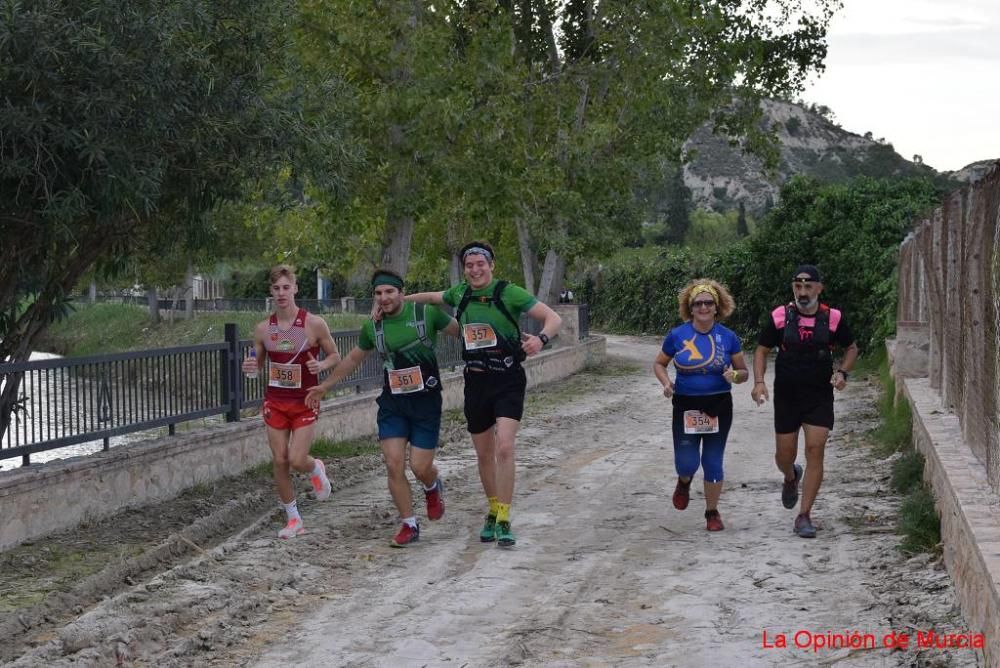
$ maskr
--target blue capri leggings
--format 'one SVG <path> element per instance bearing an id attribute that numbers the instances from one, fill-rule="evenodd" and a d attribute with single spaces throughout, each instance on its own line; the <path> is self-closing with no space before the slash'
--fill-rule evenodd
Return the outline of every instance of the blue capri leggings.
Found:
<path id="1" fill-rule="evenodd" d="M 673 411 L 672 429 L 673 433 L 675 467 L 679 477 L 693 477 L 701 464 L 704 480 L 708 482 L 720 482 L 724 480 L 723 457 L 727 439 L 732 423 L 732 410 L 731 405 L 719 415 L 719 432 L 712 434 L 685 434 L 684 429 L 683 410 L 677 409 Z"/>

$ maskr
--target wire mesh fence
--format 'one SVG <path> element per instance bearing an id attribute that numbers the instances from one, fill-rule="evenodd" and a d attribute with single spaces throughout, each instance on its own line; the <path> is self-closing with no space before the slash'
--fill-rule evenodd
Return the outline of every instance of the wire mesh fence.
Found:
<path id="1" fill-rule="evenodd" d="M 1000 165 L 999 161 L 988 174 L 973 184 L 954 192 L 926 218 L 920 221 L 900 248 L 897 321 L 926 324 L 929 333 L 928 372 L 931 387 L 940 390 L 943 403 L 951 408 L 959 418 L 965 440 L 986 468 L 992 485 L 1000 490 L 1000 376 L 1000 191 Z"/>

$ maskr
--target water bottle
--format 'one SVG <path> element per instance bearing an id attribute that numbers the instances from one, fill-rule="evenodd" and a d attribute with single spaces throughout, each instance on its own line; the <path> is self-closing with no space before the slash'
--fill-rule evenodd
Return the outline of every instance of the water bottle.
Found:
<path id="1" fill-rule="evenodd" d="M 255 367 L 254 371 L 245 373 L 246 377 L 250 379 L 256 378 L 258 375 L 258 370 L 256 367 L 256 351 L 254 347 L 250 347 L 249 352 L 248 359 L 254 361 Z"/>

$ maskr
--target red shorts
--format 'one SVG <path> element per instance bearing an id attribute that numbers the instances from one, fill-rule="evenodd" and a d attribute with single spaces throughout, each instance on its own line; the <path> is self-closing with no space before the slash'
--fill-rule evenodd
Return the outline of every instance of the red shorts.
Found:
<path id="1" fill-rule="evenodd" d="M 291 401 L 265 400 L 262 411 L 265 424 L 273 428 L 281 430 L 295 430 L 313 424 L 319 416 L 319 411 L 308 407 L 301 401 Z"/>

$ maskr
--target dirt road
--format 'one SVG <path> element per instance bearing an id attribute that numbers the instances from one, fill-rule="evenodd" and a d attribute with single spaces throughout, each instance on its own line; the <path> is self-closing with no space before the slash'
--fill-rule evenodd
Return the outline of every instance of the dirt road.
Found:
<path id="1" fill-rule="evenodd" d="M 534 393 L 518 444 L 518 487 L 512 514 L 519 544 L 509 551 L 479 542 L 477 534 L 484 508 L 471 447 L 459 431 L 443 449 L 439 462 L 446 484 L 447 514 L 439 523 L 422 522 L 421 542 L 402 551 L 387 546 L 396 522 L 380 470 L 351 488 L 337 488 L 329 502 L 305 505 L 308 534 L 284 543 L 273 538 L 278 520 L 271 514 L 204 553 L 85 610 L 9 665 L 117 665 L 132 666 L 673 666 L 973 666 L 986 664 L 974 650 L 884 649 L 884 635 L 916 632 L 965 633 L 946 573 L 930 557 L 901 557 L 891 527 L 899 500 L 888 492 L 889 463 L 873 459 L 862 438 L 875 422 L 874 389 L 855 382 L 837 400 L 838 424 L 827 453 L 826 481 L 813 515 L 821 531 L 815 540 L 802 540 L 791 532 L 794 513 L 780 506 L 780 477 L 774 469 L 770 406 L 754 407 L 745 384 L 735 391 L 735 421 L 726 454 L 726 487 L 720 507 L 727 530 L 711 535 L 704 530 L 702 493 L 696 483 L 690 509 L 679 513 L 669 504 L 674 478 L 669 431 L 669 406 L 649 368 L 659 341 L 634 337 L 609 337 L 609 365 Z M 817 637 L 855 632 L 877 638 L 875 649 L 815 648 Z"/>

